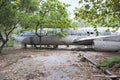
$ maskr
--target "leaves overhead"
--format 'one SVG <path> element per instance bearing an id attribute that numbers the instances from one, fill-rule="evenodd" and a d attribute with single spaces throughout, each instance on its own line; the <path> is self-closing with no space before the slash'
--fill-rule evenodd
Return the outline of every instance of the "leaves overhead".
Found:
<path id="1" fill-rule="evenodd" d="M 68 5 L 57 0 L 41 0 L 39 4 L 39 9 L 34 13 L 27 15 L 28 16 L 26 21 L 21 22 L 22 26 L 26 26 L 25 27 L 27 26 L 27 30 L 28 28 L 31 29 L 36 29 L 36 30 L 44 28 L 59 28 L 64 29 L 62 28 L 67 28 L 76 27 L 72 25 L 72 20 L 69 18 L 66 7 L 68 7 Z M 26 22 L 27 20 L 27 24 Z"/>
<path id="2" fill-rule="evenodd" d="M 0 30 L 1 32 L 4 28 L 4 30 L 7 29 L 7 30 L 11 28 L 9 27 L 15 24 L 17 20 L 16 21 L 17 14 L 16 10 L 12 8 L 15 6 L 8 1 L 4 2 L 6 0 L 2 0 L 0 3 L 0 7 L 1 5 L 0 10 Z"/>
<path id="3" fill-rule="evenodd" d="M 39 22 L 40 27 L 45 27 L 60 28 L 66 28 L 71 27 L 71 21 L 68 16 L 66 8 L 66 5 L 65 4 L 60 2 L 57 0 L 48 0 L 44 2 L 41 4 L 41 5 L 39 13 L 39 18 L 37 13 L 37 18 Z"/>
<path id="4" fill-rule="evenodd" d="M 90 23 L 91 25 L 96 26 L 99 24 L 102 26 L 111 27 L 120 27 L 120 0 L 80 0 L 79 3 L 81 6 L 81 7 L 76 9 L 75 12 L 75 18 L 78 20 L 81 18 L 85 20 L 85 21 Z"/>

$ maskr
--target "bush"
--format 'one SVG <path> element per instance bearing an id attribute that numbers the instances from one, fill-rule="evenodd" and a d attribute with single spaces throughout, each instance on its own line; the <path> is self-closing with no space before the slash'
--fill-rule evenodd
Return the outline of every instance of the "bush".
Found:
<path id="1" fill-rule="evenodd" d="M 111 57 L 97 64 L 97 66 L 98 66 L 101 67 L 99 66 L 106 67 L 112 67 L 117 64 L 119 64 L 120 64 L 120 56 L 113 56 L 115 57 Z M 119 66 L 120 66 L 120 65 L 119 65 Z"/>

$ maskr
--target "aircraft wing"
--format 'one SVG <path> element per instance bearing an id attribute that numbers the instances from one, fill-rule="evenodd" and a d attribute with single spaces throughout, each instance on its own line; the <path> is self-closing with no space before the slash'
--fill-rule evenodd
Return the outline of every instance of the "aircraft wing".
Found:
<path id="1" fill-rule="evenodd" d="M 111 37 L 109 36 L 89 36 L 82 38 L 78 38 L 74 40 L 74 43 L 77 45 L 92 45 L 94 40 L 97 39 L 108 37 Z"/>

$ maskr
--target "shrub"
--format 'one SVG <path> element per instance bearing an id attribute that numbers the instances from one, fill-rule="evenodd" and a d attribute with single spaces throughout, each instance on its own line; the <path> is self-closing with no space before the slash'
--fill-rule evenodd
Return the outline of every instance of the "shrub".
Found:
<path id="1" fill-rule="evenodd" d="M 98 66 L 101 67 L 99 66 L 108 67 L 113 67 L 115 64 L 120 64 L 120 56 L 113 56 L 115 57 L 111 57 L 97 64 L 97 66 Z M 119 65 L 119 66 L 120 66 L 120 65 Z"/>

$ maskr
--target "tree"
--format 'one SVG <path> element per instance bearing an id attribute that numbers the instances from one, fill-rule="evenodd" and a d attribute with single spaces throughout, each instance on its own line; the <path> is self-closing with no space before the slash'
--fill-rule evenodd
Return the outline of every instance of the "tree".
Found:
<path id="1" fill-rule="evenodd" d="M 34 25 L 31 27 L 30 26 L 27 28 L 31 28 L 37 30 L 35 31 L 36 35 L 40 38 L 40 44 L 41 46 L 41 42 L 42 36 L 41 35 L 43 27 L 44 28 L 60 28 L 62 30 L 65 28 L 69 28 L 73 27 L 71 23 L 72 22 L 70 18 L 69 19 L 67 11 L 66 9 L 67 5 L 63 3 L 59 2 L 61 1 L 55 0 L 48 0 L 44 1 L 41 1 L 40 3 L 40 7 L 38 12 L 36 12 L 36 14 L 31 17 L 31 19 L 30 23 L 33 23 L 30 25 Z M 40 29 L 40 32 L 38 32 L 38 29 Z"/>
<path id="2" fill-rule="evenodd" d="M 21 19 L 21 16 L 24 16 L 25 18 L 26 14 L 25 16 L 26 13 L 28 15 L 36 10 L 37 10 L 37 8 L 38 0 L 0 0 L 0 54 L 2 50 L 5 45 L 9 39 L 9 36 L 12 32 L 17 26 L 17 24 L 21 24 L 22 21 L 23 23 L 23 19 L 22 19 L 23 17 Z M 25 19 L 24 21 L 26 22 Z"/>
<path id="3" fill-rule="evenodd" d="M 43 28 L 49 27 L 48 28 L 50 27 L 51 28 L 62 28 L 60 29 L 64 28 L 68 28 L 73 27 L 71 25 L 71 21 L 69 17 L 68 16 L 66 8 L 67 6 L 63 3 L 62 3 L 57 0 L 48 0 L 43 2 L 42 1 L 40 9 L 38 14 L 35 15 L 37 16 L 35 16 L 37 20 L 37 22 L 35 23 L 37 23 L 36 27 L 37 29 L 40 28 L 42 29 Z M 34 21 L 36 21 L 35 19 Z"/>
<path id="4" fill-rule="evenodd" d="M 103 1 L 99 0 L 80 0 L 79 3 L 81 6 L 81 7 L 76 9 L 75 14 L 75 18 L 78 20 L 81 18 L 85 20 L 85 21 L 89 23 L 96 28 L 97 28 L 97 26 L 98 24 L 102 26 L 109 27 L 120 27 L 120 0 L 101 0 Z"/>
<path id="5" fill-rule="evenodd" d="M 74 21 L 73 24 L 80 28 L 82 27 L 86 27 L 90 26 L 90 24 L 86 22 L 84 21 L 86 20 L 80 19 L 78 21 Z"/>
<path id="6" fill-rule="evenodd" d="M 67 28 L 72 27 L 71 25 L 71 21 L 68 16 L 66 9 L 67 4 L 66 6 L 65 4 L 60 2 L 57 0 L 1 0 L 0 3 L 0 44 L 0 53 L 4 46 L 7 42 L 9 38 L 9 36 L 16 27 L 17 29 L 17 25 L 23 26 L 21 27 L 24 29 L 32 29 L 30 30 L 36 29 L 36 34 L 40 37 L 42 36 L 37 32 L 39 28 L 40 30 L 41 28 L 40 32 L 44 27 L 55 27 L 63 29 L 63 28 Z"/>
<path id="7" fill-rule="evenodd" d="M 0 10 L 0 43 L 1 41 L 0 50 L 0 54 L 1 52 L 1 51 L 4 46 L 7 42 L 8 41 L 8 37 L 13 30 L 15 29 L 15 26 L 17 22 L 16 18 L 17 20 L 17 13 L 15 9 L 13 9 L 14 5 L 10 3 L 12 2 L 5 0 L 1 0 L 0 3 L 0 7 L 1 5 Z"/>

